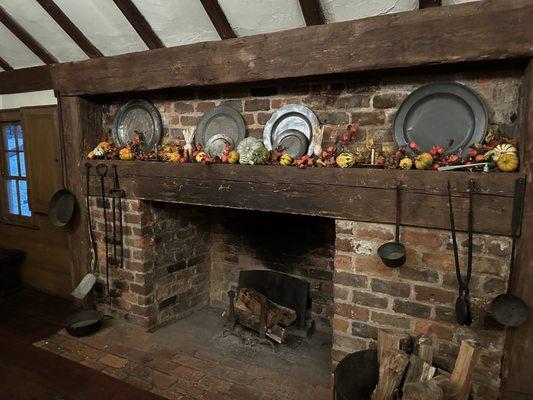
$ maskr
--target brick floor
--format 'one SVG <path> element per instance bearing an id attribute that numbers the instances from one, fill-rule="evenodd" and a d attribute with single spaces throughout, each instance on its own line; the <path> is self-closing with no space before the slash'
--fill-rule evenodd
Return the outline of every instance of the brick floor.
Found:
<path id="1" fill-rule="evenodd" d="M 265 345 L 245 346 L 234 336 L 222 337 L 223 326 L 219 310 L 207 308 L 193 316 L 163 328 L 153 333 L 146 332 L 121 320 L 111 320 L 95 335 L 84 338 L 72 338 L 63 330 L 34 344 L 39 347 L 50 351 L 169 399 L 214 400 L 324 400 L 332 398 L 329 390 L 331 339 L 324 334 L 315 334 L 308 340 L 298 339 L 280 347 L 275 354 Z"/>

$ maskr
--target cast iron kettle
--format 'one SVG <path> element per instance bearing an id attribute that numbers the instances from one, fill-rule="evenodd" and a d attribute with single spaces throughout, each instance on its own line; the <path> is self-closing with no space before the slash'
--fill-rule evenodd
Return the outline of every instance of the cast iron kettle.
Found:
<path id="1" fill-rule="evenodd" d="M 472 316 L 471 305 L 469 297 L 469 283 L 471 278 L 472 268 L 473 236 L 473 193 L 476 189 L 475 180 L 469 179 L 469 199 L 468 222 L 468 240 L 467 271 L 466 276 L 463 280 L 459 259 L 455 223 L 453 210 L 451 186 L 449 180 L 447 185 L 450 214 L 450 220 L 451 232 L 454 254 L 455 267 L 459 290 L 459 294 L 456 300 L 455 309 L 456 320 L 459 325 L 471 326 L 472 320 Z"/>

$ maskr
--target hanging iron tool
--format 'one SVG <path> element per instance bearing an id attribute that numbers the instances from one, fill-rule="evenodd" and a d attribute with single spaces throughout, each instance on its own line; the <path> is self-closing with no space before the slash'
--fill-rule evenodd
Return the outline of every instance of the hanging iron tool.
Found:
<path id="1" fill-rule="evenodd" d="M 449 180 L 447 185 L 450 214 L 450 221 L 452 241 L 453 246 L 455 267 L 459 290 L 459 294 L 455 304 L 455 312 L 457 323 L 461 325 L 471 326 L 472 318 L 471 305 L 469 297 L 469 283 L 471 278 L 473 253 L 473 195 L 476 190 L 476 185 L 474 179 L 469 179 L 469 199 L 468 222 L 468 238 L 467 270 L 465 279 L 463 279 L 459 258 L 455 223 L 453 210 L 451 186 Z"/>
<path id="2" fill-rule="evenodd" d="M 122 206 L 122 199 L 124 196 L 124 191 L 120 189 L 119 180 L 117 170 L 117 165 L 112 165 L 113 171 L 114 186 L 109 192 L 112 198 L 113 232 L 113 266 L 123 268 L 123 229 Z M 117 217 L 116 208 L 118 208 L 118 221 L 119 229 L 118 236 L 116 232 L 116 223 Z M 117 198 L 118 200 L 118 207 L 116 203 Z M 117 250 L 117 245 L 119 246 L 119 250 Z"/>
<path id="3" fill-rule="evenodd" d="M 109 276 L 109 239 L 108 230 L 107 211 L 106 200 L 105 181 L 105 177 L 108 172 L 108 168 L 106 164 L 98 164 L 96 167 L 96 171 L 100 178 L 101 194 L 102 206 L 103 210 L 104 222 L 104 232 L 105 254 L 105 262 L 106 284 L 106 293 L 108 297 L 110 293 Z"/>

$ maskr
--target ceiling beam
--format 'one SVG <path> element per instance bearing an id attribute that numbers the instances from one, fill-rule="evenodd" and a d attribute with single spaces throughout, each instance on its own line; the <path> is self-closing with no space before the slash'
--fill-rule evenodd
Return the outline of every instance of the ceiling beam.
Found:
<path id="1" fill-rule="evenodd" d="M 76 44 L 89 58 L 102 57 L 103 55 L 72 22 L 55 3 L 53 0 L 36 0 L 41 6 L 70 37 Z"/>
<path id="2" fill-rule="evenodd" d="M 319 0 L 299 0 L 300 6 L 302 10 L 306 24 L 307 26 L 316 25 L 321 25 L 326 23 L 322 8 Z"/>
<path id="3" fill-rule="evenodd" d="M 5 71 L 9 71 L 13 70 L 13 67 L 6 61 L 2 58 L 0 56 L 0 67 Z"/>
<path id="4" fill-rule="evenodd" d="M 226 39 L 236 38 L 237 36 L 229 23 L 226 16 L 217 0 L 200 0 L 205 10 L 222 40 Z"/>
<path id="5" fill-rule="evenodd" d="M 0 94 L 7 94 L 46 90 L 53 89 L 50 67 L 49 65 L 34 67 L 17 69 L 8 71 L 0 72 Z"/>
<path id="6" fill-rule="evenodd" d="M 146 45 L 150 49 L 162 48 L 165 47 L 161 40 L 153 30 L 148 22 L 131 0 L 114 0 L 114 2 Z"/>
<path id="7" fill-rule="evenodd" d="M 421 9 L 433 7 L 440 7 L 442 4 L 442 0 L 419 0 L 419 9 Z"/>
<path id="8" fill-rule="evenodd" d="M 6 12 L 4 8 L 0 6 L 0 22 L 2 23 L 20 40 L 38 57 L 46 64 L 53 64 L 59 61 L 50 53 L 32 36 L 10 15 Z"/>

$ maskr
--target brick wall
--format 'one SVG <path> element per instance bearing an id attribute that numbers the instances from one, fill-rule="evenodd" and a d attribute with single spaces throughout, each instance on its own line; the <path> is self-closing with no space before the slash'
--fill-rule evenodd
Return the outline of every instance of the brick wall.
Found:
<path id="1" fill-rule="evenodd" d="M 473 377 L 475 399 L 497 399 L 500 379 L 500 368 L 505 336 L 504 328 L 495 322 L 488 311 L 491 300 L 497 295 L 505 291 L 509 272 L 510 238 L 475 234 L 474 247 L 473 270 L 470 288 L 474 321 L 471 327 L 462 327 L 455 324 L 454 305 L 457 289 L 450 233 L 446 231 L 402 227 L 401 240 L 407 249 L 407 260 L 405 266 L 395 270 L 383 266 L 376 252 L 379 245 L 394 238 L 394 226 L 337 220 L 336 225 L 336 248 L 334 285 L 335 307 L 333 323 L 333 361 L 338 362 L 346 353 L 374 347 L 378 329 L 382 328 L 435 336 L 437 346 L 434 360 L 446 369 L 451 370 L 462 339 L 475 339 L 482 345 L 481 355 Z M 460 234 L 458 238 L 462 265 L 466 267 L 466 235 Z"/>

